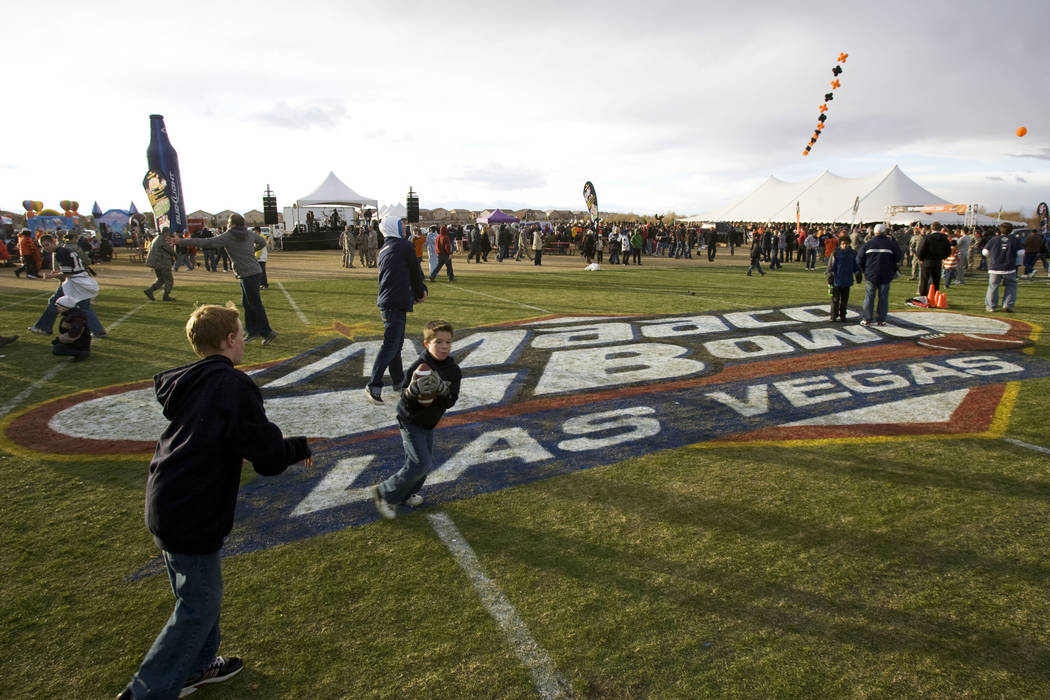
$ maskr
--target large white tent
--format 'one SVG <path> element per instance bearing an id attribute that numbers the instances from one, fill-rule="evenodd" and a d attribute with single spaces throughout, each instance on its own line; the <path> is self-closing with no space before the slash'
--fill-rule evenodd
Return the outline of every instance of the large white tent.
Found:
<path id="1" fill-rule="evenodd" d="M 827 171 L 812 179 L 801 182 L 788 182 L 771 176 L 754 191 L 734 204 L 687 220 L 702 221 L 795 222 L 797 205 L 800 221 L 824 223 L 852 223 L 889 222 L 894 224 L 931 223 L 935 221 L 949 225 L 963 225 L 966 215 L 950 212 L 923 213 L 919 212 L 900 212 L 891 217 L 887 215 L 888 205 L 915 206 L 956 204 L 937 196 L 925 189 L 895 166 L 886 173 L 863 178 L 844 178 Z M 977 215 L 977 225 L 994 225 L 997 221 L 992 217 Z M 852 208 L 859 198 L 858 208 L 855 216 Z"/>
<path id="2" fill-rule="evenodd" d="M 360 195 L 343 183 L 331 170 L 325 180 L 312 192 L 304 197 L 299 198 L 296 203 L 300 208 L 326 206 L 350 206 L 361 207 L 370 206 L 374 208 L 378 206 L 377 200 Z"/>

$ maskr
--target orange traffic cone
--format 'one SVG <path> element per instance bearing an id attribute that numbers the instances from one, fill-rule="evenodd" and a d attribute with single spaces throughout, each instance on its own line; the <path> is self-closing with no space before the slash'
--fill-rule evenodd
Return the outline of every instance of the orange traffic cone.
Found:
<path id="1" fill-rule="evenodd" d="M 937 293 L 936 308 L 941 309 L 948 309 L 947 299 L 947 295 L 943 292 L 938 291 Z"/>
<path id="2" fill-rule="evenodd" d="M 927 295 L 927 302 L 930 307 L 935 305 L 937 290 L 935 286 L 931 283 L 928 290 Z"/>

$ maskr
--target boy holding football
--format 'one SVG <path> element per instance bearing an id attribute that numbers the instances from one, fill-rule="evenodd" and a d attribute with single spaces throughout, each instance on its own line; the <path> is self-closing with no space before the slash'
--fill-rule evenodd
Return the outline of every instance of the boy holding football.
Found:
<path id="1" fill-rule="evenodd" d="M 419 492 L 432 468 L 433 460 L 433 431 L 446 410 L 454 406 L 458 398 L 461 380 L 461 370 L 450 353 L 453 337 L 453 328 L 446 320 L 432 320 L 425 325 L 423 335 L 425 349 L 406 372 L 407 385 L 403 387 L 397 408 L 397 417 L 406 457 L 404 465 L 392 476 L 369 488 L 380 516 L 389 519 L 396 517 L 399 503 L 417 507 L 424 501 Z"/>

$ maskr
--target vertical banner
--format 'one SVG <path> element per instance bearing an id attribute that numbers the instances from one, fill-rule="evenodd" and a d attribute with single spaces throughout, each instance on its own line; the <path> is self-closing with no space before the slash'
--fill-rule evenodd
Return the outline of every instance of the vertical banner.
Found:
<path id="1" fill-rule="evenodd" d="M 596 192 L 593 185 L 589 180 L 584 184 L 583 193 L 584 199 L 593 224 L 597 224 L 598 218 L 598 204 Z"/>
<path id="2" fill-rule="evenodd" d="M 800 204 L 797 200 L 796 205 L 796 236 L 799 236 L 801 232 L 800 219 Z"/>
<path id="3" fill-rule="evenodd" d="M 162 115 L 150 115 L 150 141 L 147 151 L 148 170 L 143 180 L 143 185 L 150 202 L 158 231 L 167 226 L 174 235 L 186 231 L 186 217 L 182 186 L 177 155 L 169 140 Z"/>

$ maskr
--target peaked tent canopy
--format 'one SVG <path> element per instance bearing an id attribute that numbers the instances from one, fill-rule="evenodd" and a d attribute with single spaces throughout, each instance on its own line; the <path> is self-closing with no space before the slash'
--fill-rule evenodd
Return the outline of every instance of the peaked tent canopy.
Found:
<path id="1" fill-rule="evenodd" d="M 795 222 L 798 203 L 800 221 L 823 223 L 866 223 L 887 221 L 894 224 L 931 223 L 935 221 L 950 225 L 963 225 L 965 215 L 948 212 L 925 214 L 918 212 L 900 212 L 887 219 L 887 207 L 891 205 L 915 206 L 952 204 L 947 200 L 930 193 L 895 166 L 886 173 L 864 178 L 843 178 L 827 171 L 812 179 L 800 182 L 787 182 L 771 176 L 754 191 L 734 204 L 690 220 L 703 221 Z M 995 217 L 977 215 L 978 225 L 995 225 Z M 859 205 L 855 219 L 852 206 L 859 196 Z"/>
<path id="2" fill-rule="evenodd" d="M 512 215 L 508 214 L 497 208 L 490 212 L 484 213 L 476 219 L 477 223 L 491 224 L 498 223 L 516 223 L 520 221 L 520 219 Z"/>
<path id="3" fill-rule="evenodd" d="M 360 195 L 343 183 L 334 173 L 330 172 L 324 181 L 312 192 L 304 197 L 298 199 L 296 203 L 299 207 L 322 206 L 355 206 L 362 207 L 367 206 L 378 207 L 377 200 Z"/>

